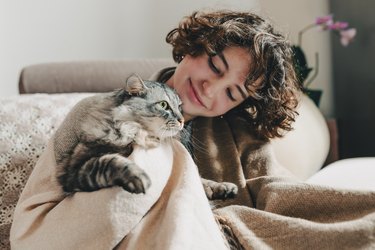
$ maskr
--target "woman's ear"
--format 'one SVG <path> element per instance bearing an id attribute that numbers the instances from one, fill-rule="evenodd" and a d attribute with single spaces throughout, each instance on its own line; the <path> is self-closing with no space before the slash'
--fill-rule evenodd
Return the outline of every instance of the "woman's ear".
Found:
<path id="1" fill-rule="evenodd" d="M 141 96 L 145 94 L 147 90 L 147 88 L 145 84 L 141 78 L 136 74 L 132 74 L 126 81 L 126 83 L 124 89 L 128 94 L 133 96 L 134 95 Z"/>

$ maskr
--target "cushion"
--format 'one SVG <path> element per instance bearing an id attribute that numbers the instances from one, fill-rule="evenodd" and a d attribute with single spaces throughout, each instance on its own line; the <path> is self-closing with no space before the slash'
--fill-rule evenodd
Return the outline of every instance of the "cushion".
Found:
<path id="1" fill-rule="evenodd" d="M 359 157 L 357 158 L 343 159 L 330 164 L 317 173 L 310 177 L 306 183 L 323 185 L 332 187 L 336 188 L 340 188 L 356 190 L 375 190 L 375 157 Z"/>

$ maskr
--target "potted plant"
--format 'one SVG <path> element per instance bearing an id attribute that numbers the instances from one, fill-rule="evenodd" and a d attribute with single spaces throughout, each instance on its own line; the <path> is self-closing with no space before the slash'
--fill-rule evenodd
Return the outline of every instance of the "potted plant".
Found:
<path id="1" fill-rule="evenodd" d="M 302 37 L 305 32 L 314 28 L 319 28 L 324 31 L 332 31 L 340 37 L 340 41 L 343 46 L 348 46 L 349 44 L 354 38 L 356 34 L 356 28 L 348 28 L 348 22 L 336 21 L 336 23 L 333 19 L 333 15 L 328 15 L 326 16 L 316 18 L 315 22 L 308 25 L 298 32 L 298 44 L 292 46 L 293 54 L 294 66 L 297 76 L 298 80 L 301 85 L 304 92 L 314 101 L 317 106 L 319 106 L 320 100 L 322 94 L 322 90 L 315 90 L 310 88 L 310 85 L 315 78 L 318 74 L 319 66 L 319 58 L 318 53 L 315 53 L 315 64 L 314 68 L 309 66 L 304 52 L 302 46 Z M 310 75 L 313 71 L 313 73 L 310 77 Z"/>

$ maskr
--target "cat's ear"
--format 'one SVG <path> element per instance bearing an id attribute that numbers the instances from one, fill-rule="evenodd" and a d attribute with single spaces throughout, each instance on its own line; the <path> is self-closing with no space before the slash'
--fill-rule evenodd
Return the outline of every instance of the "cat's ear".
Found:
<path id="1" fill-rule="evenodd" d="M 134 95 L 141 96 L 145 94 L 147 90 L 147 88 L 145 84 L 141 78 L 136 74 L 132 74 L 126 81 L 125 88 L 124 88 L 127 93 L 131 95 Z"/>

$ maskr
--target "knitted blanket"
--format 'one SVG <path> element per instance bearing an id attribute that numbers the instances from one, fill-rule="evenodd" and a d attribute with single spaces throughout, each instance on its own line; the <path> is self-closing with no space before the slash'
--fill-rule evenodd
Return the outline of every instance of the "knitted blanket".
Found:
<path id="1" fill-rule="evenodd" d="M 235 199 L 224 202 L 217 202 L 214 212 L 216 216 L 220 218 L 220 222 L 230 229 L 233 240 L 237 249 L 368 249 L 375 249 L 375 192 L 338 189 L 304 183 L 296 180 L 287 170 L 276 161 L 268 144 L 251 132 L 248 123 L 239 116 L 224 116 L 224 118 L 198 119 L 195 123 L 193 133 L 196 145 L 205 145 L 205 149 L 195 150 L 195 160 L 204 178 L 229 181 L 236 183 L 240 187 L 239 194 Z"/>

